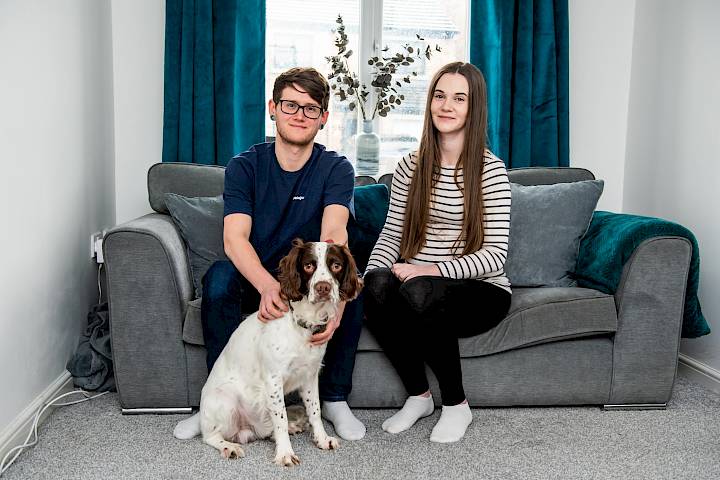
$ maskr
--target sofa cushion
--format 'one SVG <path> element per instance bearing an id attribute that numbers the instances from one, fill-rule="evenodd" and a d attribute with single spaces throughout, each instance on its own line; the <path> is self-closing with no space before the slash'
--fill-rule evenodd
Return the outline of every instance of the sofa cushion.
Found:
<path id="1" fill-rule="evenodd" d="M 360 271 L 364 271 L 370 255 L 384 224 L 389 206 L 389 195 L 387 187 L 383 184 L 371 184 L 363 186 L 356 186 L 354 190 L 354 198 L 355 216 L 350 218 L 347 225 L 348 239 L 348 245 Z"/>
<path id="2" fill-rule="evenodd" d="M 184 162 L 161 162 L 150 167 L 147 177 L 149 202 L 155 212 L 169 214 L 165 199 L 165 193 L 175 193 L 187 197 L 209 197 L 223 195 L 225 166 L 196 164 Z"/>
<path id="3" fill-rule="evenodd" d="M 190 344 L 195 345 L 204 346 L 204 340 L 201 319 L 201 304 L 202 298 L 198 298 L 189 302 L 188 302 L 183 326 L 182 337 L 184 342 Z"/>
<path id="4" fill-rule="evenodd" d="M 549 288 L 514 288 L 510 309 L 506 318 L 494 328 L 478 336 L 460 339 L 459 343 L 461 357 L 466 358 L 483 356 L 534 345 L 579 337 L 613 334 L 617 329 L 617 318 L 614 297 L 591 289 L 577 288 L 553 287 Z M 364 328 L 361 337 L 358 351 L 380 351 L 381 349 L 372 335 Z"/>
<path id="5" fill-rule="evenodd" d="M 549 185 L 527 186 L 511 184 L 512 202 L 508 254 L 505 266 L 506 275 L 514 287 L 565 287 L 574 286 L 575 282 L 571 275 L 575 268 L 581 238 L 587 230 L 604 185 L 602 180 L 584 181 Z"/>
<path id="6" fill-rule="evenodd" d="M 511 306 L 507 317 L 493 329 L 478 336 L 460 339 L 460 353 L 463 358 L 483 356 L 533 345 L 580 337 L 613 334 L 617 329 L 617 318 L 614 297 L 591 289 L 554 287 L 556 288 L 518 288 L 513 290 Z M 200 315 L 200 298 L 188 303 L 183 332 L 183 340 L 187 343 L 204 346 Z M 374 337 L 364 328 L 359 343 L 358 351 L 381 351 Z"/>
<path id="7" fill-rule="evenodd" d="M 188 255 L 195 291 L 195 297 L 200 297 L 202 293 L 202 278 L 211 265 L 218 260 L 226 260 L 223 242 L 223 196 L 190 198 L 168 192 L 164 196 L 166 205 L 187 246 Z"/>

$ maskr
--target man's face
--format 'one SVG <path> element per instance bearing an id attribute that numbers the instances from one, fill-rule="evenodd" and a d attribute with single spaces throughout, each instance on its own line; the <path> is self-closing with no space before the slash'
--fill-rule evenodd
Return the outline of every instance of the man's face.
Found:
<path id="1" fill-rule="evenodd" d="M 284 87 L 277 105 L 270 99 L 269 104 L 269 113 L 275 116 L 278 140 L 291 145 L 303 147 L 313 142 L 322 124 L 326 122 L 329 112 L 324 112 L 316 119 L 308 118 L 305 113 L 311 115 L 312 108 L 304 110 L 299 107 L 295 113 L 285 113 L 285 111 L 292 111 L 296 106 L 321 108 L 323 107 L 298 85 L 293 83 L 293 87 Z"/>

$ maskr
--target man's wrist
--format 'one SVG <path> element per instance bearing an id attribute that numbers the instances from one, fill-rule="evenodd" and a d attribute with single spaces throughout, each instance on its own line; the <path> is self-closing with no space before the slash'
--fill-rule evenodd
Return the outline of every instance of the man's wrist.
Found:
<path id="1" fill-rule="evenodd" d="M 279 282 L 273 278 L 271 276 L 271 278 L 267 280 L 262 284 L 261 284 L 259 289 L 258 287 L 258 292 L 262 295 L 266 292 L 271 289 L 279 289 Z"/>

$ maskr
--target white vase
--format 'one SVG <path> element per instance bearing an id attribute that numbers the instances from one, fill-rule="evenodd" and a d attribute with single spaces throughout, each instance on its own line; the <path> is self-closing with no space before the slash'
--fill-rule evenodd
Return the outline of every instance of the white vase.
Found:
<path id="1" fill-rule="evenodd" d="M 368 175 L 373 176 L 378 173 L 379 163 L 380 138 L 377 134 L 373 132 L 373 127 L 372 120 L 363 120 L 363 127 L 362 132 L 357 135 L 356 140 L 356 175 Z"/>

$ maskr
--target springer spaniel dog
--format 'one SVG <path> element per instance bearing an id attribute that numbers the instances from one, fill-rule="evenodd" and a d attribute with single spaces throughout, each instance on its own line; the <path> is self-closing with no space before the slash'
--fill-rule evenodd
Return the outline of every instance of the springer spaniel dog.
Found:
<path id="1" fill-rule="evenodd" d="M 245 456 L 240 445 L 272 435 L 276 444 L 274 461 L 279 465 L 290 466 L 300 463 L 290 443 L 289 434 L 301 432 L 308 422 L 313 429 L 313 442 L 323 450 L 338 448 L 338 440 L 327 435 L 320 416 L 318 377 L 327 344 L 312 346 L 309 340 L 313 334 L 324 330 L 327 322 L 336 316 L 339 302 L 356 298 L 362 286 L 353 258 L 346 246 L 321 242 L 304 242 L 296 238 L 290 253 L 281 261 L 279 278 L 282 296 L 289 300 L 289 311 L 281 318 L 263 323 L 257 318 L 257 312 L 247 317 L 234 332 L 215 364 L 202 391 L 200 406 L 200 424 L 203 441 L 219 450 L 224 459 Z M 305 407 L 285 408 L 284 395 L 298 389 Z"/>

